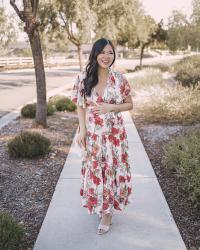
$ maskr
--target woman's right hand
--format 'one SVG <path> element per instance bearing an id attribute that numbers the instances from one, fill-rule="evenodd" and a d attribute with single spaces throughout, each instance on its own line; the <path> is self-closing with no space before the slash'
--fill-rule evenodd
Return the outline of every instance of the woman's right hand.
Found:
<path id="1" fill-rule="evenodd" d="M 81 148 L 81 143 L 86 150 L 86 130 L 84 129 L 85 130 L 80 130 L 80 132 L 78 133 L 76 141 Z"/>

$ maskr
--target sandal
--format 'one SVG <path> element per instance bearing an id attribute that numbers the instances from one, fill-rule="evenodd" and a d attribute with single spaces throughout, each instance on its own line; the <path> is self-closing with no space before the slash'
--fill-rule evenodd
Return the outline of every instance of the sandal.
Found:
<path id="1" fill-rule="evenodd" d="M 110 224 L 110 225 L 104 225 L 100 223 L 98 227 L 98 231 L 97 234 L 101 235 L 109 231 L 111 225 L 112 225 L 112 220 Z M 111 215 L 111 219 L 112 219 L 113 213 L 112 211 L 110 214 Z"/>

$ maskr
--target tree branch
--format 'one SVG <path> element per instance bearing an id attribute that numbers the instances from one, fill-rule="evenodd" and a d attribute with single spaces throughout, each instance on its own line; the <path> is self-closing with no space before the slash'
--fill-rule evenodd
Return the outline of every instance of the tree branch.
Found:
<path id="1" fill-rule="evenodd" d="M 67 22 L 64 18 L 61 12 L 59 12 L 61 18 L 64 23 L 64 27 L 62 28 L 65 28 L 67 32 L 68 36 L 68 39 L 77 46 L 78 46 L 78 43 L 75 38 L 73 34 L 73 33 L 70 32 L 69 24 Z"/>
<path id="2" fill-rule="evenodd" d="M 65 26 L 69 26 L 68 25 L 61 12 L 59 12 L 59 14 L 62 20 L 65 25 Z"/>
<path id="3" fill-rule="evenodd" d="M 68 22 L 67 24 L 67 22 L 64 18 L 61 12 L 59 12 L 61 18 L 64 24 L 64 27 L 62 28 L 66 29 L 68 37 L 68 38 L 71 42 L 77 46 L 79 45 L 78 42 L 74 36 L 72 31 L 72 29 L 70 33 L 70 26 Z"/>
<path id="4" fill-rule="evenodd" d="M 17 14 L 22 21 L 24 22 L 24 17 L 21 11 L 20 11 L 15 3 L 15 0 L 10 0 L 10 4 L 14 9 Z"/>

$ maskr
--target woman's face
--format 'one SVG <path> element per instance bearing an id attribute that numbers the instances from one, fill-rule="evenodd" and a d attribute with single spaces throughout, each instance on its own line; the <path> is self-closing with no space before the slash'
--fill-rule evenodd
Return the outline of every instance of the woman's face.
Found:
<path id="1" fill-rule="evenodd" d="M 101 52 L 97 57 L 97 60 L 99 67 L 104 68 L 108 68 L 112 63 L 114 59 L 114 53 L 112 48 L 110 44 L 107 44 Z"/>

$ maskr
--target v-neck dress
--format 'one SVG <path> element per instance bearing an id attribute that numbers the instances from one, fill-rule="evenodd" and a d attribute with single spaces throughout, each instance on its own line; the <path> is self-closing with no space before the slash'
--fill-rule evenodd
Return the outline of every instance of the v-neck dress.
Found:
<path id="1" fill-rule="evenodd" d="M 88 209 L 88 214 L 95 214 L 109 213 L 114 209 L 122 211 L 125 207 L 125 206 L 132 202 L 131 196 L 132 192 L 132 186 L 131 169 L 129 161 L 129 156 L 127 134 L 125 129 L 123 117 L 121 112 L 109 112 L 102 114 L 96 114 L 92 113 L 93 101 L 98 103 L 102 102 L 116 104 L 120 104 L 124 102 L 125 98 L 131 94 L 131 87 L 124 75 L 115 71 L 110 68 L 106 85 L 103 92 L 102 96 L 97 93 L 94 87 L 92 89 L 91 96 L 84 96 L 84 79 L 86 74 L 85 70 L 79 74 L 75 82 L 71 96 L 71 101 L 77 105 L 79 105 L 86 109 L 86 154 L 82 157 L 81 180 L 80 194 L 82 202 L 82 206 Z"/>

